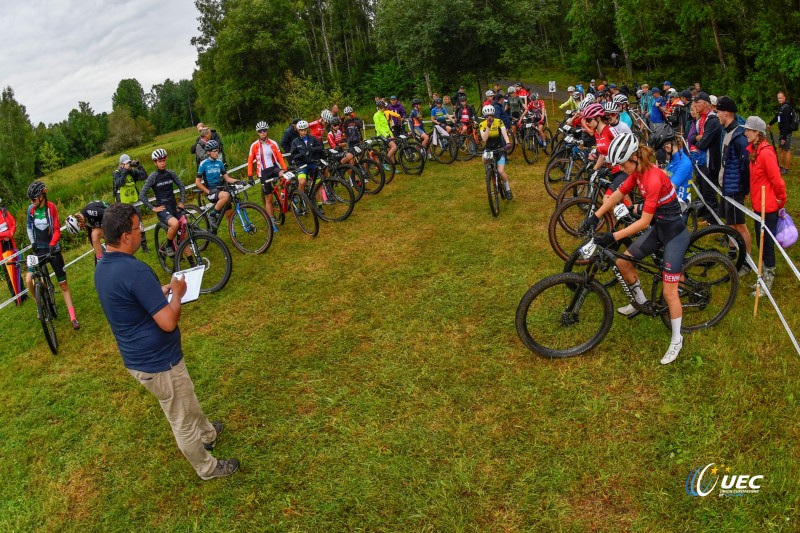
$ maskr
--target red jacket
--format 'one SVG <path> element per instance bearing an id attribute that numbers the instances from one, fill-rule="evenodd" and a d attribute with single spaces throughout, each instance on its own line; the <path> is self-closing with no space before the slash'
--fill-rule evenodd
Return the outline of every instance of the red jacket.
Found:
<path id="1" fill-rule="evenodd" d="M 256 140 L 251 146 L 249 151 L 247 173 L 249 178 L 253 176 L 253 163 L 255 162 L 258 176 L 260 176 L 262 171 L 266 166 L 260 140 Z M 282 169 L 286 171 L 287 165 L 277 144 L 271 139 L 267 138 L 266 142 L 269 146 L 272 152 L 272 162 L 274 166 L 278 166 Z"/>
<path id="2" fill-rule="evenodd" d="M 753 210 L 760 214 L 762 205 L 761 190 L 762 186 L 766 186 L 766 213 L 775 212 L 784 207 L 787 198 L 786 193 L 786 184 L 781 174 L 775 150 L 765 139 L 758 148 L 755 162 L 750 162 L 750 191 Z M 747 146 L 748 152 L 753 153 L 753 147 L 752 143 Z"/>

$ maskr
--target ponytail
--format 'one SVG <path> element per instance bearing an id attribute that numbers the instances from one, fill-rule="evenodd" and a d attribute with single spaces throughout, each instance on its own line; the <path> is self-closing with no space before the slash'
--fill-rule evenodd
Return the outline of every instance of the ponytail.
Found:
<path id="1" fill-rule="evenodd" d="M 753 163 L 756 161 L 758 151 L 762 144 L 762 143 L 766 142 L 766 135 L 758 130 L 757 136 L 753 143 L 753 149 L 750 155 L 750 162 Z"/>

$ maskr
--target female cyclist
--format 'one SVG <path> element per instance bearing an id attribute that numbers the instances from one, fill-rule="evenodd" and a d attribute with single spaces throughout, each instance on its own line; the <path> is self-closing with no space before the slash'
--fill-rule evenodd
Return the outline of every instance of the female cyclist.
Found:
<path id="1" fill-rule="evenodd" d="M 494 117 L 495 109 L 494 105 L 486 105 L 481 109 L 485 119 L 480 124 L 480 132 L 482 140 L 487 150 L 498 150 L 504 147 L 507 152 L 511 147 L 507 129 L 501 120 Z M 504 152 L 497 160 L 497 169 L 505 188 L 507 198 L 511 200 L 513 197 L 507 175 L 505 171 L 506 157 Z"/>

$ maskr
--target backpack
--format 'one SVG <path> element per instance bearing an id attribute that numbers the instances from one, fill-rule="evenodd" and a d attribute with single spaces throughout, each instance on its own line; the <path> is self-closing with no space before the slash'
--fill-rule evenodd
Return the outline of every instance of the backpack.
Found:
<path id="1" fill-rule="evenodd" d="M 798 115 L 796 111 L 792 108 L 791 111 L 791 118 L 790 122 L 791 130 L 797 132 L 800 128 L 800 115 Z"/>

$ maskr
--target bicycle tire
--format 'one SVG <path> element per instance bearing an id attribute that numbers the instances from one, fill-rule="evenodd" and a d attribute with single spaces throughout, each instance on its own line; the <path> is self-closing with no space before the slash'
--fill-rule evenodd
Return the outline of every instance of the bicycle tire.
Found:
<path id="1" fill-rule="evenodd" d="M 681 331 L 686 334 L 715 326 L 724 318 L 733 306 L 738 293 L 739 281 L 736 267 L 729 257 L 716 251 L 705 251 L 687 258 L 683 266 L 682 273 L 683 280 L 679 284 L 679 291 L 683 312 Z M 668 308 L 660 315 L 664 324 L 671 331 L 671 323 Z"/>
<path id="2" fill-rule="evenodd" d="M 499 217 L 500 203 L 500 197 L 499 199 L 500 192 L 498 186 L 494 168 L 490 165 L 486 165 L 485 175 L 488 199 L 491 214 L 495 217 Z"/>
<path id="3" fill-rule="evenodd" d="M 174 256 L 170 256 L 165 253 L 163 249 L 166 245 L 166 227 L 162 225 L 159 221 L 156 225 L 153 236 L 156 257 L 161 267 L 166 273 L 171 275 L 174 271 L 172 267 L 174 263 Z"/>
<path id="4" fill-rule="evenodd" d="M 297 190 L 293 190 L 290 196 L 290 207 L 298 224 L 303 232 L 313 237 L 317 237 L 319 230 L 319 221 L 316 212 L 312 203 L 308 197 L 304 192 Z"/>
<path id="5" fill-rule="evenodd" d="M 206 294 L 216 292 L 224 288 L 230 278 L 232 270 L 232 258 L 230 250 L 220 238 L 211 233 L 196 231 L 191 238 L 184 240 L 179 246 L 174 259 L 174 267 L 175 271 L 183 270 L 202 265 L 205 269 L 199 293 Z"/>
<path id="6" fill-rule="evenodd" d="M 202 231 L 211 232 L 216 234 L 216 232 L 212 231 L 210 221 L 208 217 L 208 212 L 199 206 L 194 204 L 185 204 L 184 209 L 187 218 L 187 222 L 195 226 L 198 230 Z"/>
<path id="7" fill-rule="evenodd" d="M 337 169 L 335 175 L 345 181 L 353 191 L 355 203 L 357 202 L 362 198 L 364 193 L 363 180 L 361 177 L 361 172 L 354 165 L 341 164 Z"/>
<path id="8" fill-rule="evenodd" d="M 266 251 L 271 245 L 274 235 L 272 224 L 266 211 L 263 207 L 252 203 L 244 202 L 239 204 L 239 209 L 234 211 L 228 223 L 229 235 L 234 246 L 243 253 L 250 254 L 260 254 Z"/>
<path id="9" fill-rule="evenodd" d="M 387 154 L 382 152 L 377 152 L 372 159 L 382 166 L 384 171 L 384 185 L 389 184 L 393 179 L 396 173 L 396 163 L 391 162 Z M 384 167 L 388 166 L 390 168 L 388 170 Z"/>
<path id="10" fill-rule="evenodd" d="M 364 183 L 364 193 L 372 195 L 378 194 L 383 188 L 385 184 L 385 170 L 383 166 L 374 160 L 366 158 L 368 159 L 363 159 L 358 163 L 358 167 L 361 171 L 361 175 Z"/>
<path id="11" fill-rule="evenodd" d="M 585 236 L 578 233 L 577 226 L 586 219 L 593 204 L 591 198 L 579 198 L 560 205 L 553 214 L 548 224 L 548 235 L 551 246 L 557 255 L 564 261 L 568 260 L 571 254 L 583 241 Z M 614 226 L 614 222 L 610 213 L 605 213 L 596 228 L 596 232 L 600 233 L 611 230 Z"/>
<path id="12" fill-rule="evenodd" d="M 552 131 L 548 128 L 544 128 L 543 140 L 545 144 L 542 151 L 547 155 L 550 155 L 553 150 L 553 136 Z"/>
<path id="13" fill-rule="evenodd" d="M 588 193 L 589 180 L 577 180 L 572 182 L 571 182 L 562 188 L 558 195 L 556 202 L 556 207 L 564 203 L 564 202 L 583 197 L 588 197 L 587 193 Z"/>
<path id="14" fill-rule="evenodd" d="M 523 296 L 517 308 L 515 319 L 516 330 L 520 339 L 527 348 L 538 355 L 548 358 L 565 358 L 581 355 L 593 349 L 604 339 L 611 327 L 614 313 L 612 300 L 608 292 L 598 281 L 593 280 L 587 285 L 585 275 L 577 273 L 562 273 L 547 277 L 532 286 Z M 586 291 L 581 295 L 577 290 Z M 599 316 L 601 320 L 591 320 Z M 576 312 L 575 305 L 580 305 Z M 596 296 L 598 301 L 591 297 Z"/>
<path id="15" fill-rule="evenodd" d="M 511 147 L 507 152 L 508 156 L 512 155 L 517 145 L 517 138 L 516 134 L 515 134 L 510 131 L 509 130 L 509 135 L 508 135 Z"/>
<path id="16" fill-rule="evenodd" d="M 744 239 L 739 232 L 730 226 L 720 225 L 713 225 L 702 228 L 694 233 L 690 234 L 690 240 L 686 255 L 694 255 L 704 251 L 715 250 L 725 255 L 729 255 L 735 264 L 737 270 L 741 269 L 745 263 L 746 257 L 746 249 Z M 725 242 L 725 237 L 734 240 L 736 250 L 735 254 L 730 253 L 730 241 Z"/>
<path id="17" fill-rule="evenodd" d="M 579 160 L 567 156 L 555 158 L 547 164 L 544 174 L 544 183 L 545 189 L 551 198 L 557 200 L 559 194 L 564 187 L 570 183 L 577 180 L 583 165 Z"/>
<path id="18" fill-rule="evenodd" d="M 49 308 L 52 318 L 54 319 L 58 317 L 58 311 L 56 303 L 55 294 L 55 286 L 51 279 L 48 271 L 45 264 L 45 266 L 43 266 L 44 278 L 47 289 L 47 292 L 49 296 L 48 301 Z"/>
<path id="19" fill-rule="evenodd" d="M 431 155 L 437 163 L 448 165 L 452 163 L 455 159 L 455 154 L 451 148 L 453 144 L 450 137 L 440 137 L 438 140 L 438 144 L 431 143 L 430 150 Z"/>
<path id="20" fill-rule="evenodd" d="M 341 178 L 334 176 L 322 179 L 315 188 L 313 197 L 316 198 L 317 192 L 321 189 L 326 193 L 325 201 L 334 202 L 316 206 L 316 211 L 319 218 L 327 222 L 340 222 L 345 220 L 349 217 L 353 210 L 355 205 L 355 194 L 349 184 Z"/>
<path id="21" fill-rule="evenodd" d="M 283 225 L 285 221 L 285 214 L 282 210 L 281 203 L 277 193 L 273 190 L 272 197 L 272 201 L 273 213 L 275 221 L 278 225 Z"/>
<path id="22" fill-rule="evenodd" d="M 457 134 L 456 140 L 458 149 L 456 157 L 459 161 L 470 161 L 476 154 L 474 140 L 471 135 L 465 135 Z"/>
<path id="23" fill-rule="evenodd" d="M 58 342 L 55 329 L 53 322 L 53 317 L 50 312 L 50 298 L 49 293 L 40 281 L 34 287 L 34 292 L 37 305 L 37 310 L 44 334 L 46 340 L 50 350 L 54 356 L 58 354 Z"/>
<path id="24" fill-rule="evenodd" d="M 527 164 L 532 165 L 535 163 L 538 157 L 539 147 L 535 136 L 530 133 L 526 133 L 523 138 L 522 147 L 523 156 Z"/>
<path id="25" fill-rule="evenodd" d="M 411 175 L 419 175 L 423 172 L 425 164 L 425 159 L 424 150 L 420 145 L 415 146 L 409 144 L 399 151 L 399 161 L 404 173 Z"/>

